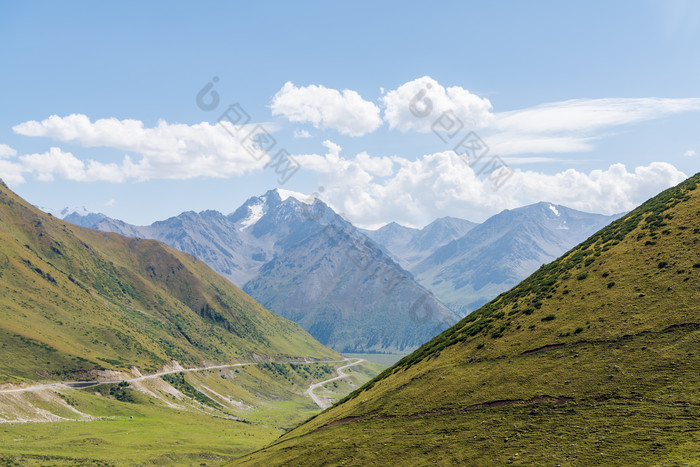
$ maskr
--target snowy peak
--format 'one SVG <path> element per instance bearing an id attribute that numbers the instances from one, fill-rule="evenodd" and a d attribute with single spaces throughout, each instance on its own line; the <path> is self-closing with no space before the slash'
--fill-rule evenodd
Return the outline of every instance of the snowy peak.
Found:
<path id="1" fill-rule="evenodd" d="M 55 217 L 83 227 L 92 227 L 99 222 L 107 218 L 104 214 L 92 212 L 85 207 L 66 207 L 60 210 L 54 210 L 37 206 L 35 207 Z"/>
<path id="2" fill-rule="evenodd" d="M 231 214 L 229 215 L 229 219 L 234 222 L 239 230 L 249 230 L 259 222 L 264 216 L 275 211 L 276 215 L 288 216 L 295 212 L 303 210 L 305 205 L 312 205 L 317 201 L 313 196 L 309 196 L 302 193 L 280 189 L 273 189 L 260 196 L 251 197 L 244 204 Z M 282 211 L 287 214 L 282 215 Z"/>
<path id="3" fill-rule="evenodd" d="M 282 201 L 286 201 L 289 197 L 296 199 L 296 200 L 306 204 L 313 204 L 313 197 L 302 193 L 288 190 L 281 189 L 277 188 L 279 189 L 270 190 L 276 192 Z"/>
<path id="4" fill-rule="evenodd" d="M 96 214 L 86 210 L 88 209 L 84 206 L 80 207 L 75 207 L 71 208 L 67 207 L 55 214 L 56 217 L 60 217 L 62 219 L 72 214 L 83 216 L 87 216 L 91 214 Z"/>
<path id="5" fill-rule="evenodd" d="M 273 189 L 261 196 L 255 196 L 250 198 L 241 206 L 228 216 L 230 220 L 236 224 L 239 231 L 250 227 L 256 223 L 261 218 L 272 208 L 280 204 L 282 201 L 279 195 Z"/>
<path id="6" fill-rule="evenodd" d="M 77 207 L 66 207 L 60 210 L 56 210 L 40 206 L 34 206 L 39 209 L 57 218 L 63 219 L 71 214 L 75 214 L 81 216 L 86 216 L 94 213 L 88 210 L 85 206 Z"/>

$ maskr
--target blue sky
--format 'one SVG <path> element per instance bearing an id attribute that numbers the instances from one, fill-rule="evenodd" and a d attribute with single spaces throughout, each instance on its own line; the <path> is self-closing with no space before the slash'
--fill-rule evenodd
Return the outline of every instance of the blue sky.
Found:
<path id="1" fill-rule="evenodd" d="M 0 61 L 2 68 L 0 131 L 0 176 L 31 203 L 55 209 L 76 205 L 141 225 L 189 210 L 217 209 L 228 214 L 249 197 L 277 187 L 309 194 L 323 187 L 319 196 L 360 226 L 376 226 L 390 221 L 419 226 L 445 214 L 479 221 L 503 209 L 546 200 L 589 211 L 610 213 L 626 210 L 699 170 L 700 148 L 700 3 L 687 1 L 562 3 L 558 2 L 354 2 L 98 2 L 0 2 Z M 260 125 L 276 139 L 276 147 L 256 161 L 216 123 L 227 106 L 236 102 L 251 116 L 251 125 L 233 128 L 239 136 Z M 473 130 L 490 149 L 480 165 L 453 152 L 456 141 Z M 283 148 L 301 168 L 286 181 L 264 165 Z M 196 105 L 196 94 L 215 77 L 220 106 L 207 112 Z M 431 129 L 446 111 L 464 128 L 446 143 Z M 423 88 L 432 102 L 432 113 L 422 118 L 409 111 L 411 99 Z M 506 164 L 493 174 L 486 160 Z"/>

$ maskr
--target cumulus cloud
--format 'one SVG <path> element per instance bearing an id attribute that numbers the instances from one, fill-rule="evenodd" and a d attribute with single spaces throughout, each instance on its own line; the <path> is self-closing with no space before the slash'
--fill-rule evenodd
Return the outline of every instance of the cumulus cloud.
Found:
<path id="1" fill-rule="evenodd" d="M 17 151 L 8 145 L 4 144 L 0 144 L 0 159 L 3 158 L 10 158 L 16 156 L 17 152 Z"/>
<path id="2" fill-rule="evenodd" d="M 6 160 L 0 160 L 0 177 L 13 186 L 26 182 L 25 175 L 31 175 L 38 181 L 53 181 L 56 176 L 67 180 L 78 181 L 99 181 L 120 182 L 126 179 L 123 168 L 111 163 L 106 164 L 92 160 L 85 162 L 79 159 L 69 152 L 65 152 L 56 147 L 51 147 L 48 152 L 23 155 L 12 161 Z"/>
<path id="3" fill-rule="evenodd" d="M 12 186 L 15 186 L 25 182 L 23 174 L 22 166 L 16 162 L 0 159 L 0 178 L 6 183 Z"/>
<path id="4" fill-rule="evenodd" d="M 686 157 L 694 157 L 697 155 L 696 151 L 692 150 L 686 150 L 683 155 Z"/>
<path id="5" fill-rule="evenodd" d="M 374 131 L 382 124 L 379 107 L 373 103 L 365 100 L 356 92 L 351 90 L 344 90 L 340 91 L 316 85 L 298 87 L 288 81 L 273 97 L 271 107 L 273 115 L 280 115 L 292 122 L 301 123 L 311 123 L 318 128 L 332 128 L 343 134 L 351 136 L 361 136 Z"/>
<path id="6" fill-rule="evenodd" d="M 364 152 L 359 154 L 354 159 L 346 159 L 340 156 L 341 147 L 332 141 L 327 140 L 322 143 L 327 149 L 326 155 L 311 154 L 294 156 L 296 160 L 306 169 L 316 172 L 324 179 L 333 181 L 334 189 L 351 188 L 358 186 L 363 186 L 371 181 L 375 176 L 384 177 L 392 175 L 394 162 L 390 157 L 373 157 Z"/>
<path id="7" fill-rule="evenodd" d="M 56 147 L 52 147 L 48 152 L 31 154 L 21 156 L 20 159 L 23 171 L 34 173 L 36 178 L 41 181 L 53 181 L 55 174 L 69 180 L 78 181 L 82 181 L 86 179 L 86 164 L 71 153 L 65 152 Z"/>
<path id="8" fill-rule="evenodd" d="M 472 129 L 488 126 L 494 117 L 491 112 L 492 106 L 488 99 L 482 98 L 459 86 L 445 88 L 432 78 L 428 76 L 408 82 L 384 94 L 381 99 L 384 106 L 384 119 L 389 123 L 389 127 L 404 132 L 411 130 L 424 133 L 432 132 L 432 125 L 439 116 L 445 112 L 449 111 L 453 112 L 462 124 Z"/>
<path id="9" fill-rule="evenodd" d="M 175 124 L 159 121 L 156 126 L 148 128 L 139 120 L 100 119 L 93 122 L 85 115 L 75 114 L 64 117 L 52 116 L 42 121 L 28 121 L 12 127 L 16 133 L 27 136 L 46 137 L 59 141 L 74 142 L 87 147 L 107 147 L 132 152 L 139 156 L 135 161 L 130 155 L 125 155 L 119 163 L 102 163 L 91 160 L 85 163 L 69 153 L 63 153 L 57 147 L 44 154 L 34 154 L 20 157 L 22 172 L 33 173 L 39 180 L 50 180 L 55 175 L 78 181 L 124 181 L 128 179 L 143 181 L 151 179 L 186 179 L 200 177 L 226 177 L 239 176 L 262 167 L 269 158 L 264 153 L 256 154 L 257 160 L 245 147 L 245 135 L 252 131 L 252 126 L 238 127 L 225 123 L 227 132 L 219 125 L 212 125 L 205 122 L 193 125 Z M 278 150 L 270 145 L 270 150 Z"/>
<path id="10" fill-rule="evenodd" d="M 410 226 L 422 226 L 438 217 L 447 215 L 480 221 L 502 210 L 543 201 L 549 201 L 584 211 L 611 214 L 630 210 L 653 195 L 684 180 L 687 176 L 668 163 L 656 162 L 629 170 L 622 164 L 613 164 L 604 170 L 595 170 L 588 173 L 570 169 L 554 174 L 547 174 L 535 171 L 515 170 L 507 183 L 497 190 L 480 166 L 468 166 L 455 152 L 447 151 L 426 155 L 414 161 L 396 157 L 372 157 L 364 153 L 350 158 L 343 157 L 339 145 L 327 141 L 325 145 L 328 150 L 326 154 L 298 156 L 305 165 L 318 173 L 319 182 L 325 189 L 321 197 L 350 220 L 364 227 L 376 227 L 391 220 Z M 392 171 L 377 171 L 376 166 L 391 163 Z"/>

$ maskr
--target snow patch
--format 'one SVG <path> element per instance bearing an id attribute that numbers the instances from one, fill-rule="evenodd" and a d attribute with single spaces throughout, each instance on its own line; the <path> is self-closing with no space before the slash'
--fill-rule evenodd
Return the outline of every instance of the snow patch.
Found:
<path id="1" fill-rule="evenodd" d="M 560 216 L 560 214 L 557 209 L 554 205 L 550 204 L 549 207 L 549 208 L 556 216 Z"/>
<path id="2" fill-rule="evenodd" d="M 283 201 L 291 197 L 303 203 L 308 204 L 313 204 L 313 199 L 311 196 L 298 192 L 287 190 L 277 188 L 276 190 L 280 197 L 282 201 Z"/>
<path id="3" fill-rule="evenodd" d="M 263 204 L 248 206 L 249 216 L 241 221 L 240 226 L 241 230 L 245 229 L 253 225 L 264 215 Z"/>

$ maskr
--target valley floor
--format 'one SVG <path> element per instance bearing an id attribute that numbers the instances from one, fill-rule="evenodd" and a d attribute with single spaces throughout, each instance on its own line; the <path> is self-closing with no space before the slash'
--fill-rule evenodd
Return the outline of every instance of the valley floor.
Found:
<path id="1" fill-rule="evenodd" d="M 251 362 L 183 369 L 175 364 L 155 374 L 141 375 L 136 372 L 104 374 L 101 381 L 53 383 L 24 387 L 6 387 L 0 390 L 0 465 L 118 465 L 151 464 L 215 465 L 236 458 L 267 445 L 287 431 L 361 385 L 379 372 L 382 367 L 358 359 L 336 361 L 272 362 Z"/>

